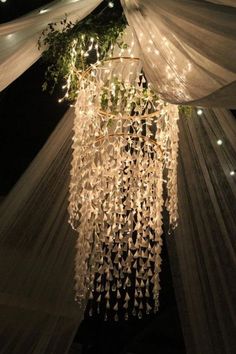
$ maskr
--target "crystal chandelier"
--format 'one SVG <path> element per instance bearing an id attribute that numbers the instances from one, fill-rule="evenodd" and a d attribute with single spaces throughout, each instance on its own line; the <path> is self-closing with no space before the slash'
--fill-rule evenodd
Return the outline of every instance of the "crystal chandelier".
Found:
<path id="1" fill-rule="evenodd" d="M 116 77 L 111 79 L 101 79 L 101 70 L 97 68 L 81 79 L 74 124 L 73 151 L 69 200 L 69 212 L 71 225 L 78 233 L 75 267 L 76 299 L 81 302 L 88 297 L 91 316 L 95 312 L 104 314 L 105 320 L 113 318 L 117 321 L 121 317 L 127 319 L 132 315 L 142 319 L 143 313 L 149 314 L 158 310 L 159 302 L 159 274 L 161 269 L 162 227 L 162 213 L 164 204 L 169 212 L 170 224 L 175 227 L 177 219 L 177 186 L 176 182 L 178 142 L 178 110 L 176 106 L 165 103 L 153 93 L 142 74 L 138 73 L 129 81 L 120 80 Z M 163 195 L 163 185 L 166 185 L 167 196 L 165 201 Z"/>

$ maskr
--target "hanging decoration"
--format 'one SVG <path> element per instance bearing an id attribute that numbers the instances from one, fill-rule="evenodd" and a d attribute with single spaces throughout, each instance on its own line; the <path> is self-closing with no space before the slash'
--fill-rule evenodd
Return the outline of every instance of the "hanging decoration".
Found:
<path id="1" fill-rule="evenodd" d="M 69 195 L 69 222 L 78 234 L 75 267 L 76 299 L 80 304 L 89 297 L 89 314 L 102 314 L 106 320 L 123 318 L 127 320 L 131 316 L 142 318 L 143 314 L 156 313 L 159 305 L 159 275 L 161 268 L 162 228 L 162 213 L 165 206 L 168 211 L 170 227 L 175 227 L 177 222 L 177 192 L 178 110 L 177 106 L 164 103 L 152 90 L 141 70 L 142 66 L 139 56 L 139 49 L 131 30 L 125 27 L 125 20 L 122 16 L 119 20 L 110 17 L 105 27 L 101 16 L 102 10 L 99 14 L 93 15 L 78 24 L 67 23 L 66 19 L 59 24 L 51 24 L 38 43 L 47 46 L 43 57 L 51 62 L 46 73 L 45 90 L 49 82 L 53 90 L 55 84 L 63 83 L 64 95 L 59 101 L 66 99 L 75 103 L 76 114 L 74 123 L 73 154 Z M 107 8 L 112 9 L 108 2 Z"/>
<path id="2" fill-rule="evenodd" d="M 122 82 L 116 78 L 111 80 L 101 79 L 101 69 L 99 67 L 80 82 L 80 91 L 76 107 L 76 116 L 74 124 L 73 155 L 71 174 L 69 210 L 71 226 L 78 232 L 77 253 L 75 264 L 76 298 L 80 303 L 89 293 L 90 309 L 89 313 L 103 313 L 106 319 L 114 317 L 117 321 L 120 315 L 127 319 L 132 315 L 142 318 L 143 312 L 147 314 L 158 311 L 159 285 L 159 273 L 161 269 L 162 227 L 162 213 L 164 205 L 163 186 L 166 182 L 168 196 L 166 203 L 172 226 L 176 226 L 177 216 L 177 198 L 176 181 L 178 138 L 178 130 L 177 125 L 178 107 L 162 102 L 151 90 L 142 74 L 137 73 L 133 81 Z M 115 59 L 129 61 L 135 60 L 128 57 Z"/>

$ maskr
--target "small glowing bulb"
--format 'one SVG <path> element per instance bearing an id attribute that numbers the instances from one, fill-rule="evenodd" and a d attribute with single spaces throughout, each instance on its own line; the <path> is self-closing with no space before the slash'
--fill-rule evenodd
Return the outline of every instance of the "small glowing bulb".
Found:
<path id="1" fill-rule="evenodd" d="M 235 175 L 235 171 L 233 169 L 231 172 L 230 170 L 230 175 L 233 176 Z"/>
<path id="2" fill-rule="evenodd" d="M 203 110 L 201 109 L 197 109 L 197 115 L 201 116 L 203 114 Z"/>
<path id="3" fill-rule="evenodd" d="M 218 145 L 222 145 L 223 143 L 224 142 L 220 139 L 218 139 L 217 142 Z"/>
<path id="4" fill-rule="evenodd" d="M 58 103 L 61 103 L 62 101 L 62 99 L 58 99 Z"/>
<path id="5" fill-rule="evenodd" d="M 41 14 L 45 13 L 49 11 L 48 9 L 42 9 L 38 12 Z"/>
<path id="6" fill-rule="evenodd" d="M 2 3 L 4 3 L 8 0 L 1 0 Z"/>
<path id="7" fill-rule="evenodd" d="M 108 6 L 109 8 L 113 8 L 114 7 L 114 3 L 111 1 L 109 1 Z"/>

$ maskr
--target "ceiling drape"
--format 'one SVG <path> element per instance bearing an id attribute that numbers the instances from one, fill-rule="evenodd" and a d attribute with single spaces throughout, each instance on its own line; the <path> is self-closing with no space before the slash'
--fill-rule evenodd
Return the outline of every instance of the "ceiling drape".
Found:
<path id="1" fill-rule="evenodd" d="M 41 354 L 45 353 L 65 354 L 69 348 L 83 314 L 83 310 L 74 302 L 74 264 L 76 236 L 68 223 L 67 206 L 70 163 L 71 159 L 71 142 L 73 118 L 73 111 L 69 110 L 36 158 L 1 205 L 0 214 L 0 336 L 1 354 L 33 354 Z"/>
<path id="2" fill-rule="evenodd" d="M 142 51 L 141 56 L 145 74 L 155 90 L 160 94 L 162 98 L 172 103 L 181 104 L 186 103 L 194 105 L 215 106 L 229 108 L 236 107 L 236 11 L 235 6 L 226 1 L 227 7 L 207 1 L 185 0 L 162 0 L 158 1 L 152 0 L 122 0 L 124 11 L 130 25 L 133 29 Z"/>
<path id="3" fill-rule="evenodd" d="M 53 353 L 58 354 L 67 352 L 82 314 L 74 302 L 73 285 L 73 268 L 75 237 L 67 221 L 67 195 L 71 155 L 70 151 L 73 113 L 70 109 L 43 149 L 3 203 L 0 210 L 0 303 L 1 309 L 0 334 L 2 354 L 19 353 Z M 234 283 L 235 253 L 235 179 L 229 172 L 235 168 L 235 121 L 227 110 L 205 110 L 203 115 L 180 120 L 179 196 L 180 221 L 173 239 L 168 238 L 171 263 L 180 314 L 182 320 L 188 353 L 231 354 L 235 352 L 235 287 Z M 236 50 L 236 10 L 229 1 L 176 1 L 170 0 L 146 1 L 123 0 L 126 15 L 142 50 L 142 57 L 145 73 L 152 84 L 162 97 L 171 102 L 231 107 L 235 106 Z M 32 18 L 26 16 L 17 23 L 14 31 L 14 23 L 0 26 L 2 32 L 0 58 L 0 88 L 4 88 L 32 64 L 39 56 L 36 47 L 37 38 L 42 28 L 42 22 L 32 34 Z M 60 3 L 81 7 L 83 16 L 91 11 L 101 1 L 89 0 L 77 2 L 65 1 Z M 49 13 L 45 12 L 39 15 L 44 17 L 43 27 L 49 21 Z M 215 143 L 222 138 L 222 146 Z M 65 13 L 64 7 L 59 16 Z"/>
<path id="4" fill-rule="evenodd" d="M 209 2 L 222 5 L 225 6 L 229 6 L 236 7 L 236 3 L 235 0 L 206 0 L 204 1 Z"/>
<path id="5" fill-rule="evenodd" d="M 39 51 L 38 46 L 38 40 L 42 31 L 47 27 L 48 23 L 60 21 L 67 14 L 67 19 L 73 22 L 81 20 L 88 15 L 103 1 L 101 0 L 57 0 L 45 6 L 15 20 L 0 25 L 0 91 L 5 88 L 40 58 L 42 51 Z"/>
<path id="6" fill-rule="evenodd" d="M 73 285 L 75 246 L 75 235 L 68 224 L 67 205 L 67 194 L 71 156 L 72 111 L 69 110 L 45 146 L 1 206 L 0 215 L 0 279 L 0 304 L 1 308 L 0 335 L 4 354 L 16 353 L 49 353 L 66 353 L 82 315 L 82 311 L 74 301 Z M 235 291 L 234 272 L 236 260 L 235 247 L 235 177 L 229 174 L 236 166 L 235 140 L 236 134 L 235 119 L 227 110 L 204 110 L 204 115 L 200 117 L 195 114 L 190 118 L 180 117 L 180 149 L 178 187 L 179 191 L 179 225 L 174 235 L 167 238 L 171 265 L 178 306 L 188 353 L 231 354 L 235 352 Z M 216 144 L 219 139 L 224 143 L 221 145 Z"/>
<path id="7" fill-rule="evenodd" d="M 203 115 L 199 116 L 194 113 L 192 117 L 180 119 L 180 150 L 178 176 L 179 204 L 179 224 L 173 238 L 168 238 L 168 247 L 176 294 L 188 353 L 195 354 L 203 353 L 212 354 L 233 354 L 236 350 L 235 332 L 236 328 L 236 286 L 235 282 L 236 250 L 235 238 L 236 234 L 236 206 L 235 202 L 236 194 L 235 176 L 229 173 L 235 169 L 236 163 L 236 151 L 235 147 L 236 135 L 235 117 L 228 111 L 221 109 L 205 110 Z M 222 139 L 222 146 L 216 143 Z"/>

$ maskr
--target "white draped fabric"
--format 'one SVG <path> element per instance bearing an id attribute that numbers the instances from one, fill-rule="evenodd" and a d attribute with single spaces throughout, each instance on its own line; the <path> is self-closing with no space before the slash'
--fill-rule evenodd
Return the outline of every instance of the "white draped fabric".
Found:
<path id="1" fill-rule="evenodd" d="M 236 3 L 235 0 L 207 0 L 205 1 L 210 2 L 222 5 L 226 6 L 225 5 L 229 6 L 236 7 Z"/>
<path id="2" fill-rule="evenodd" d="M 62 19 L 67 13 L 68 20 L 74 22 L 84 18 L 102 2 L 102 0 L 57 0 L 22 17 L 7 23 L 0 25 L 0 92 L 18 77 L 33 64 L 38 60 L 42 52 L 38 50 L 38 40 L 42 31 L 47 27 L 48 23 L 52 22 L 56 22 Z"/>
<path id="3" fill-rule="evenodd" d="M 1 315 L 0 328 L 1 354 L 20 354 L 67 353 L 82 314 L 78 306 L 74 302 L 73 286 L 75 245 L 75 237 L 67 221 L 67 198 L 71 153 L 71 142 L 73 111 L 69 110 L 45 146 L 1 206 L 0 213 L 0 298 Z M 236 261 L 234 240 L 235 220 L 235 178 L 228 173 L 235 168 L 236 162 L 234 142 L 236 134 L 234 118 L 225 110 L 207 110 L 202 117 L 195 116 L 187 120 L 182 118 L 180 125 L 179 211 L 180 221 L 175 238 L 169 240 L 170 260 L 172 266 L 180 315 L 182 319 L 188 354 L 231 354 L 235 353 L 235 283 L 233 273 Z M 142 58 L 146 75 L 156 89 L 166 100 L 176 103 L 190 102 L 195 104 L 231 107 L 236 107 L 236 10 L 233 1 L 153 0 L 123 0 L 124 9 L 142 50 Z M 39 56 L 36 43 L 40 32 L 47 23 L 61 18 L 66 11 L 71 20 L 82 18 L 102 1 L 96 0 L 57 1 L 47 8 L 48 12 L 35 12 L 0 27 L 0 90 L 5 87 L 29 67 Z M 217 139 L 223 139 L 223 146 L 216 145 Z"/>
<path id="4" fill-rule="evenodd" d="M 39 353 L 66 353 L 82 315 L 81 311 L 74 302 L 73 286 L 75 246 L 75 237 L 67 221 L 67 195 L 71 156 L 71 137 L 73 114 L 69 110 L 43 149 L 3 203 L 0 212 L 0 279 L 0 304 L 1 308 L 0 335 L 3 354 Z M 168 244 L 175 288 L 188 353 L 227 354 L 235 354 L 235 289 L 234 272 L 236 260 L 235 247 L 235 178 L 229 174 L 236 164 L 236 156 L 234 143 L 236 135 L 235 119 L 225 110 L 209 110 L 201 117 L 195 115 L 191 118 L 180 120 L 179 206 L 180 221 L 174 237 L 168 236 Z M 222 139 L 223 145 L 217 145 L 216 139 Z"/>
<path id="5" fill-rule="evenodd" d="M 195 114 L 190 118 L 180 120 L 180 151 L 178 177 L 179 201 L 179 225 L 173 238 L 168 239 L 169 254 L 180 317 L 182 321 L 187 350 L 188 354 L 232 354 L 236 352 L 236 341 L 235 337 L 236 325 L 236 285 L 235 280 L 236 258 L 236 245 L 235 241 L 236 231 L 236 181 L 235 176 L 230 175 L 230 171 L 236 170 L 236 124 L 235 119 L 230 112 L 222 109 L 206 110 L 200 117 Z M 216 144 L 219 139 L 224 143 L 221 145 Z"/>
<path id="6" fill-rule="evenodd" d="M 67 206 L 70 163 L 71 159 L 71 143 L 73 116 L 73 111 L 69 110 L 50 138 L 31 165 L 1 205 L 0 216 L 0 338 L 2 354 L 41 354 L 46 353 L 65 354 L 69 348 L 83 314 L 83 310 L 74 301 L 74 269 L 75 243 L 76 237 L 68 223 Z"/>
<path id="7" fill-rule="evenodd" d="M 232 108 L 236 106 L 236 16 L 235 1 L 158 0 L 122 0 L 124 11 L 130 25 L 133 29 L 142 51 L 142 57 L 144 72 L 156 91 L 160 93 L 161 97 L 172 103 L 180 104 L 184 103 L 207 106 L 214 106 Z"/>

